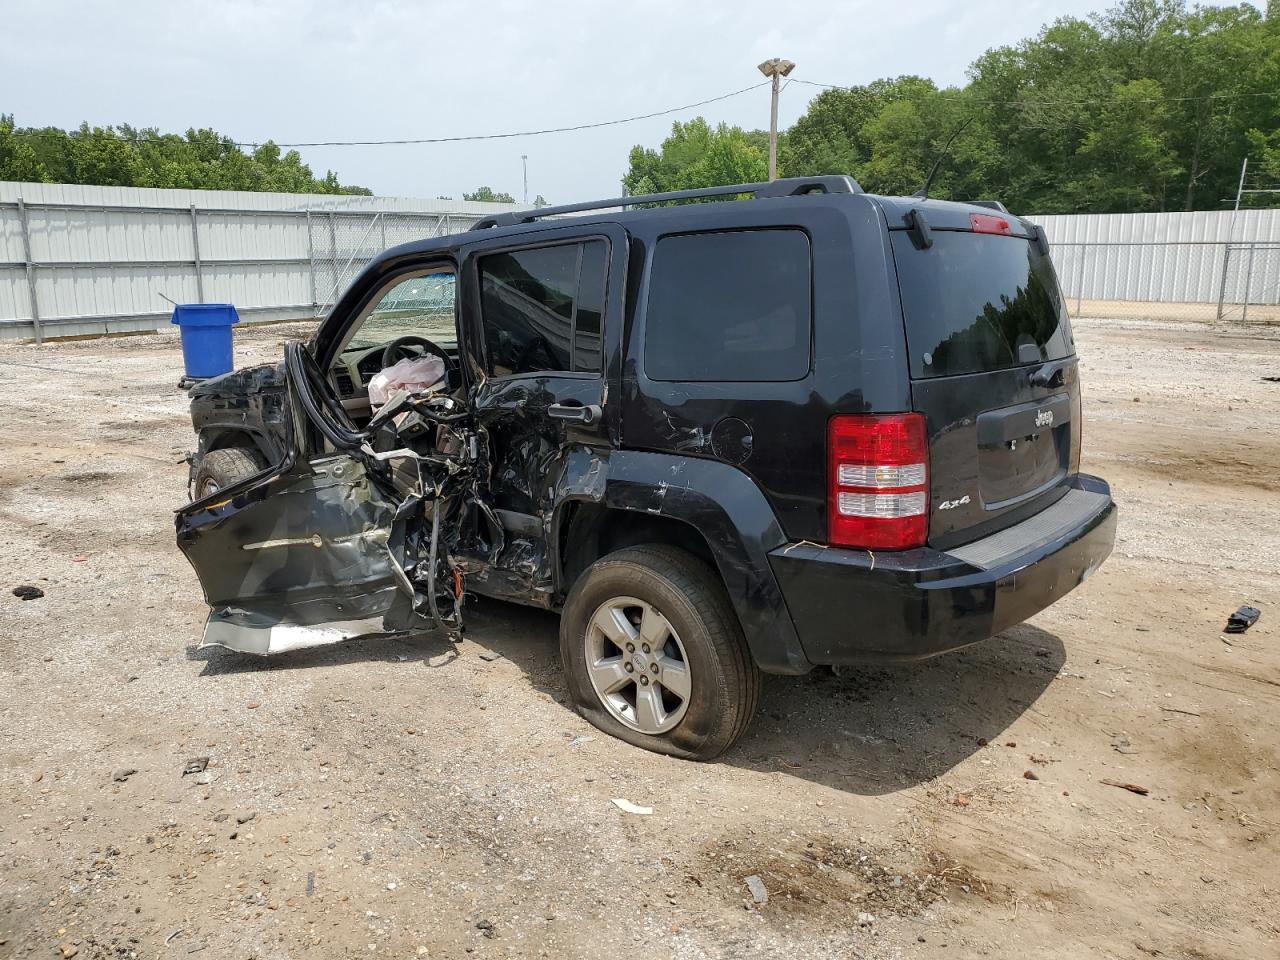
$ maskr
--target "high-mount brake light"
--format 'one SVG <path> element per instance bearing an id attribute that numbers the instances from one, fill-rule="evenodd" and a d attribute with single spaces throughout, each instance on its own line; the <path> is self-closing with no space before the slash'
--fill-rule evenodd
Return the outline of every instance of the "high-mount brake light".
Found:
<path id="1" fill-rule="evenodd" d="M 982 214 L 970 214 L 971 230 L 975 233 L 1006 235 L 1013 235 L 1013 231 L 1009 220 L 1002 216 Z"/>
<path id="2" fill-rule="evenodd" d="M 828 540 L 832 545 L 896 551 L 924 545 L 928 528 L 928 455 L 926 426 L 922 413 L 883 415 L 837 415 L 829 420 L 828 439 L 829 479 L 828 512 Z"/>

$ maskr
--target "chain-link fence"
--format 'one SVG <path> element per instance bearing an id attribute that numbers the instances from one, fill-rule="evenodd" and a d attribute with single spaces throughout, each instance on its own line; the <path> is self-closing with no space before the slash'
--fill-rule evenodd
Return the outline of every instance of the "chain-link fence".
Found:
<path id="1" fill-rule="evenodd" d="M 1227 323 L 1280 323 L 1280 242 L 1264 241 L 1236 243 L 1180 241 L 1159 242 L 1074 242 L 1053 244 L 1053 256 L 1061 285 L 1074 316 L 1116 319 L 1194 320 Z"/>
<path id="2" fill-rule="evenodd" d="M 466 231 L 475 223 L 476 218 L 446 214 L 425 214 L 386 212 L 311 211 L 307 214 L 314 300 L 319 315 L 325 314 L 354 278 L 372 259 L 386 249 L 402 243 Z"/>

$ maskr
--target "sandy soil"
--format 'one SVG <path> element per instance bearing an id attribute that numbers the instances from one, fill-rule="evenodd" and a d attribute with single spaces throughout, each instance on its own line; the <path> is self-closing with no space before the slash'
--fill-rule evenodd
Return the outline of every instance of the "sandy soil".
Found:
<path id="1" fill-rule="evenodd" d="M 971 650 L 918 665 L 769 679 L 755 724 L 723 761 L 700 766 L 650 755 L 601 736 L 567 708 L 551 616 L 486 602 L 471 612 L 469 640 L 455 648 L 438 636 L 356 643 L 264 661 L 196 649 L 203 613 L 198 584 L 172 541 L 171 511 L 183 498 L 190 433 L 173 336 L 3 348 L 0 371 L 0 956 L 109 958 L 494 957 L 812 958 L 971 957 L 1259 958 L 1280 956 L 1280 383 L 1280 341 L 1188 324 L 1078 323 L 1086 389 L 1085 467 L 1110 479 L 1123 512 L 1116 554 L 1085 586 L 1030 622 Z M 241 360 L 275 358 L 288 327 L 241 330 Z M 1249 633 L 1223 640 L 1225 616 L 1246 601 L 1265 611 Z M 743 882 L 760 876 L 770 899 L 756 906 Z M 653 807 L 650 817 L 622 812 L 613 797 Z M 24 602 L 9 591 L 33 583 L 45 596 Z M 209 757 L 205 773 L 182 774 L 194 757 Z M 1103 782 L 1141 784 L 1145 797 Z"/>

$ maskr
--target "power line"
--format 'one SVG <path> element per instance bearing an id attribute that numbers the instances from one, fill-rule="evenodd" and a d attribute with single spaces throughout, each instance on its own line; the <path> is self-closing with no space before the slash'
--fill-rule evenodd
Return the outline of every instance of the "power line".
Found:
<path id="1" fill-rule="evenodd" d="M 1084 100 L 992 100 L 965 97 L 941 97 L 935 98 L 944 101 L 1013 106 L 1084 106 L 1114 103 L 1137 103 L 1186 102 L 1216 100 L 1225 100 L 1256 97 L 1280 97 L 1280 91 L 1265 91 L 1186 97 L 1172 97 L 1119 99 L 1115 98 Z M 791 82 L 833 90 L 852 90 L 852 86 L 821 83 L 792 77 Z"/>
<path id="2" fill-rule="evenodd" d="M 502 133 L 425 138 L 354 141 L 322 141 L 279 143 L 271 142 L 276 146 L 284 148 L 439 144 L 444 143 L 506 139 L 587 130 L 623 124 L 670 115 L 725 100 L 770 84 L 767 80 L 731 92 L 689 104 L 625 118 L 559 127 Z M 165 139 L 157 137 L 126 137 L 113 133 L 106 135 L 125 142 L 140 143 L 165 143 Z M 12 136 L 55 137 L 63 133 L 41 130 L 12 130 Z M 263 142 L 218 141 L 239 147 L 256 148 L 267 144 Z"/>

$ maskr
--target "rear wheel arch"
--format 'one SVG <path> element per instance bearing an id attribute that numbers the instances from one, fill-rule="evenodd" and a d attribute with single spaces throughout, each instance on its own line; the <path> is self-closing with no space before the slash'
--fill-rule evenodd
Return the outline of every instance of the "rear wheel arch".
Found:
<path id="1" fill-rule="evenodd" d="M 704 535 L 693 525 L 677 518 L 614 507 L 591 501 L 572 501 L 562 507 L 563 513 L 558 524 L 558 560 L 556 573 L 559 592 L 566 596 L 577 581 L 595 561 L 624 548 L 649 544 L 663 544 L 681 549 L 703 561 L 721 576 L 717 561 Z"/>
<path id="2" fill-rule="evenodd" d="M 738 468 L 715 460 L 625 449 L 613 451 L 601 471 L 588 471 L 586 483 L 559 483 L 549 542 L 557 594 L 563 599 L 588 567 L 610 551 L 645 542 L 675 546 L 707 563 L 726 591 L 755 661 L 764 672 L 796 675 L 808 672 L 813 664 L 806 657 L 770 563 L 769 551 L 788 542 L 769 502 L 755 480 Z"/>

